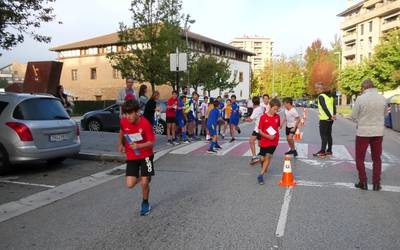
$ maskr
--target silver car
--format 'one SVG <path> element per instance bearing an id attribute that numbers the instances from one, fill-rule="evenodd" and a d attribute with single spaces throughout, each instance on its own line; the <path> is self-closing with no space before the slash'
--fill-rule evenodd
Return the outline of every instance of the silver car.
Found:
<path id="1" fill-rule="evenodd" d="M 69 116 L 58 99 L 49 95 L 6 93 L 0 93 L 0 172 L 6 171 L 12 164 L 38 160 L 46 160 L 51 163 L 55 163 L 63 161 L 67 157 L 79 153 L 80 149 L 79 126 Z"/>

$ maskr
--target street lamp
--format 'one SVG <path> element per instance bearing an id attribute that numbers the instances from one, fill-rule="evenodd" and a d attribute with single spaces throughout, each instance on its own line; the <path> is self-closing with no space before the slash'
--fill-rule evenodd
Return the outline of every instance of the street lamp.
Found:
<path id="1" fill-rule="evenodd" d="M 184 28 L 185 32 L 186 44 L 186 48 L 188 56 L 188 60 L 190 56 L 189 53 L 189 45 L 188 36 L 188 32 L 191 26 L 190 25 L 186 26 L 185 24 L 186 27 Z M 187 69 L 187 87 L 189 87 L 189 93 L 190 91 L 190 77 L 189 66 Z"/>

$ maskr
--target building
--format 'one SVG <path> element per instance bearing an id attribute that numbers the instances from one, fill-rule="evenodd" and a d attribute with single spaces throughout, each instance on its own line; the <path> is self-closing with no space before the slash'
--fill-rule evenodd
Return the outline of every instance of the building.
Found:
<path id="1" fill-rule="evenodd" d="M 13 63 L 0 68 L 0 79 L 5 80 L 10 84 L 15 84 L 13 83 L 22 84 L 24 81 L 24 79 L 26 71 L 27 64 L 22 64 L 15 62 L 13 62 Z"/>
<path id="2" fill-rule="evenodd" d="M 80 100 L 91 100 L 95 99 L 110 100 L 116 99 L 118 90 L 125 86 L 125 80 L 121 78 L 121 74 L 117 70 L 113 69 L 109 61 L 106 57 L 107 53 L 114 52 L 124 52 L 126 50 L 119 41 L 118 32 L 106 35 L 97 37 L 86 40 L 60 46 L 50 49 L 52 51 L 58 52 L 58 60 L 63 63 L 63 68 L 60 82 L 66 90 Z M 255 54 L 192 32 L 182 33 L 182 40 L 187 38 L 188 46 L 194 51 L 227 59 L 230 65 L 232 76 L 236 76 L 239 83 L 231 92 L 235 93 L 239 99 L 247 99 L 250 95 L 250 76 L 251 72 L 250 67 L 249 57 Z M 170 86 L 165 85 L 157 87 L 161 94 L 161 99 L 165 99 L 169 97 L 172 89 Z M 221 91 L 218 90 L 211 93 L 213 95 L 220 95 Z M 199 94 L 203 94 L 201 88 Z"/>
<path id="3" fill-rule="evenodd" d="M 252 69 L 256 72 L 261 70 L 265 68 L 269 63 L 270 65 L 273 55 L 273 43 L 272 39 L 263 37 L 259 37 L 255 36 L 253 37 L 246 36 L 240 37 L 234 39 L 230 44 L 235 47 L 249 51 L 254 53 L 255 55 L 250 58 L 251 66 L 252 64 Z"/>
<path id="4" fill-rule="evenodd" d="M 342 37 L 342 46 L 343 50 L 342 55 L 342 65 L 357 64 L 367 58 L 371 58 L 375 47 L 379 42 L 384 33 L 388 32 L 396 28 L 400 27 L 400 0 L 364 0 L 355 4 L 351 1 L 348 1 L 348 9 L 337 15 L 344 18 L 340 26 Z"/>

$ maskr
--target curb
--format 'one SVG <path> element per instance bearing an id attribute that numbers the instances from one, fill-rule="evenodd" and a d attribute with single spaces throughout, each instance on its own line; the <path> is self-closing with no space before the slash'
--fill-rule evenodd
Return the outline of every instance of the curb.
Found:
<path id="1" fill-rule="evenodd" d="M 80 153 L 70 158 L 81 160 L 101 161 L 110 161 L 124 163 L 126 162 L 125 156 L 121 155 L 110 154 L 104 153 L 96 153 L 80 152 Z"/>

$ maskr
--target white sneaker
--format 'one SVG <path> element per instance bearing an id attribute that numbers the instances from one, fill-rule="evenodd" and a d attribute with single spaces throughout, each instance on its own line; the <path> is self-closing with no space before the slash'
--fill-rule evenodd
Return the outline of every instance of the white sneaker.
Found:
<path id="1" fill-rule="evenodd" d="M 175 141 L 172 142 L 172 143 L 174 146 L 179 145 L 179 143 Z"/>

